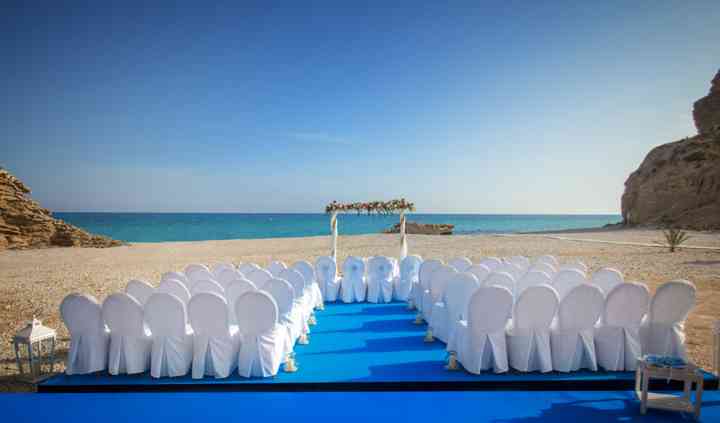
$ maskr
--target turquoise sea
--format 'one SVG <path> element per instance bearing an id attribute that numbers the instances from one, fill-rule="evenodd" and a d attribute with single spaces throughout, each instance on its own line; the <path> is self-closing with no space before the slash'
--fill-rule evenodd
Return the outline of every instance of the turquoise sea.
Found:
<path id="1" fill-rule="evenodd" d="M 315 236 L 329 234 L 329 216 L 324 214 L 258 214 L 236 213 L 53 213 L 56 217 L 95 233 L 130 242 L 151 242 L 242 239 Z M 621 215 L 498 215 L 476 214 L 409 214 L 407 220 L 424 223 L 440 223 L 455 224 L 455 234 L 502 233 L 600 227 L 606 224 L 620 222 Z M 343 214 L 338 217 L 340 235 L 347 235 L 379 233 L 398 222 L 398 215 L 371 215 Z"/>

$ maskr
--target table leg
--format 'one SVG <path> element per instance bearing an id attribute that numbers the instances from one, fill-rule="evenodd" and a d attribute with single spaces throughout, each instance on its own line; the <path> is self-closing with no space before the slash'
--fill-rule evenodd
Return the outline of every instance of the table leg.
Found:
<path id="1" fill-rule="evenodd" d="M 646 414 L 647 410 L 647 402 L 649 387 L 649 375 L 648 375 L 643 372 L 642 384 L 641 407 L 641 414 Z"/>
<path id="2" fill-rule="evenodd" d="M 16 343 L 14 346 L 17 364 L 19 373 L 22 374 L 23 372 L 23 367 L 22 362 L 20 358 L 19 345 Z"/>
<path id="3" fill-rule="evenodd" d="M 699 420 L 700 416 L 701 409 L 702 403 L 702 398 L 704 387 L 704 381 L 701 375 L 700 378 L 697 382 L 697 388 L 695 401 L 694 406 L 694 415 L 696 420 Z"/>

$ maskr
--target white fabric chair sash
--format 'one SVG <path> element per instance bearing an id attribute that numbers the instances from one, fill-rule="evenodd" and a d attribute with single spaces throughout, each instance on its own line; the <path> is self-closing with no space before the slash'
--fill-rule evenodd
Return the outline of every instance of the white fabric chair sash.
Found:
<path id="1" fill-rule="evenodd" d="M 93 373 L 107 369 L 107 354 L 109 343 L 109 334 L 106 330 L 102 317 L 101 307 L 96 298 L 89 295 L 71 294 L 64 298 L 60 306 L 60 314 L 70 334 L 70 343 L 65 371 L 67 375 Z"/>

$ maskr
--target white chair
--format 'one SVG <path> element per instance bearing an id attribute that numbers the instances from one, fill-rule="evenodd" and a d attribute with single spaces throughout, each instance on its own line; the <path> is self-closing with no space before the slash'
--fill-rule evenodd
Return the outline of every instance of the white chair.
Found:
<path id="1" fill-rule="evenodd" d="M 145 330 L 143 318 L 143 308 L 137 299 L 127 294 L 117 293 L 107 297 L 102 306 L 102 316 L 110 331 L 110 343 L 108 357 L 108 370 L 111 375 L 144 373 L 149 368 L 151 348 L 151 338 Z"/>
<path id="2" fill-rule="evenodd" d="M 455 273 L 448 282 L 443 301 L 435 303 L 433 309 L 429 325 L 432 331 L 432 335 L 443 342 L 447 343 L 457 322 L 467 318 L 467 306 L 468 302 L 475 290 L 481 286 L 477 279 L 472 273 Z"/>
<path id="3" fill-rule="evenodd" d="M 298 271 L 303 277 L 305 281 L 305 290 L 311 298 L 311 308 L 321 308 L 323 304 L 323 296 L 318 285 L 314 268 L 310 262 L 303 260 L 295 262 L 292 266 L 292 268 Z"/>
<path id="4" fill-rule="evenodd" d="M 556 273 L 557 273 L 557 269 L 552 265 L 548 263 L 544 262 L 537 262 L 533 264 L 528 268 L 528 273 L 535 271 L 542 272 L 549 276 L 549 277 L 553 278 Z"/>
<path id="5" fill-rule="evenodd" d="M 393 279 L 393 264 L 388 257 L 380 256 L 376 256 L 369 260 L 368 265 L 367 292 L 367 301 L 370 303 L 388 303 L 392 301 Z"/>
<path id="6" fill-rule="evenodd" d="M 548 285 L 552 285 L 552 280 L 550 276 L 543 272 L 539 271 L 530 271 L 521 277 L 516 286 L 516 296 L 520 296 L 523 292 L 525 290 L 530 287 L 544 284 Z"/>
<path id="7" fill-rule="evenodd" d="M 209 270 L 200 268 L 195 268 L 189 272 L 185 272 L 188 278 L 190 291 L 192 292 L 194 286 L 198 281 L 205 280 L 214 280 L 214 275 Z"/>
<path id="8" fill-rule="evenodd" d="M 278 324 L 278 308 L 276 303 L 267 292 L 259 291 L 245 293 L 238 299 L 235 306 L 238 319 L 238 333 L 241 340 L 238 358 L 238 374 L 243 377 L 270 377 L 276 375 L 285 356 L 286 348 L 286 337 L 282 326 Z"/>
<path id="9" fill-rule="evenodd" d="M 648 310 L 649 302 L 649 291 L 645 285 L 637 283 L 623 283 L 610 290 L 606 297 L 605 305 L 600 326 L 595 329 L 595 342 L 598 365 L 607 371 L 616 371 L 635 370 L 637 366 L 637 360 L 643 354 L 639 332 L 642 320 Z"/>
<path id="10" fill-rule="evenodd" d="M 143 313 L 144 320 L 152 334 L 150 375 L 155 378 L 167 376 L 174 377 L 186 375 L 189 371 L 192 363 L 193 351 L 193 340 L 192 333 L 189 329 L 186 306 L 181 299 L 170 293 L 159 292 L 152 295 L 145 305 Z"/>
<path id="11" fill-rule="evenodd" d="M 284 331 L 286 338 L 286 348 L 285 353 L 290 353 L 299 337 L 304 333 L 307 333 L 308 327 L 307 322 L 303 320 L 298 308 L 294 307 L 294 290 L 291 284 L 287 281 L 283 279 L 274 278 L 266 283 L 265 291 L 269 293 L 275 301 L 278 308 L 278 319 L 280 324 L 284 327 Z"/>
<path id="12" fill-rule="evenodd" d="M 165 280 L 172 279 L 174 279 L 180 281 L 189 291 L 189 285 L 190 287 L 189 281 L 186 275 L 182 272 L 170 271 L 172 272 L 167 272 L 162 274 L 161 278 L 161 282 Z"/>
<path id="13" fill-rule="evenodd" d="M 496 269 L 502 265 L 502 260 L 496 257 L 484 257 L 484 258 L 480 260 L 478 264 L 482 264 L 489 268 L 492 271 L 496 270 Z"/>
<path id="14" fill-rule="evenodd" d="M 539 256 L 536 260 L 536 263 L 545 263 L 551 266 L 555 269 L 559 268 L 559 263 L 557 259 L 554 256 L 550 255 L 541 255 L 543 256 Z"/>
<path id="15" fill-rule="evenodd" d="M 431 259 L 422 262 L 419 269 L 418 280 L 418 284 L 414 285 L 411 291 L 411 296 L 413 303 L 420 312 L 422 312 L 423 303 L 423 299 L 427 292 L 429 294 L 430 285 L 430 281 L 433 273 L 444 264 L 441 260 Z"/>
<path id="16" fill-rule="evenodd" d="M 62 319 L 70 334 L 70 344 L 66 364 L 65 373 L 69 375 L 80 374 L 87 374 L 105 370 L 107 366 L 109 336 L 102 318 L 102 310 L 98 300 L 89 295 L 71 294 L 64 298 L 60 305 L 60 312 Z"/>
<path id="17" fill-rule="evenodd" d="M 624 282 L 624 278 L 621 272 L 612 268 L 602 268 L 592 274 L 591 279 L 591 283 L 601 289 L 606 296 L 614 288 Z"/>
<path id="18" fill-rule="evenodd" d="M 527 271 L 531 264 L 530 260 L 528 258 L 524 256 L 517 255 L 511 257 L 507 259 L 508 262 L 513 264 L 517 266 L 523 271 Z"/>
<path id="19" fill-rule="evenodd" d="M 306 281 L 300 272 L 292 268 L 288 268 L 280 274 L 278 278 L 288 281 L 293 288 L 294 296 L 294 307 L 298 308 L 304 321 L 307 321 L 312 313 L 313 308 L 312 299 L 309 292 L 306 289 Z"/>
<path id="20" fill-rule="evenodd" d="M 486 278 L 482 285 L 485 286 L 501 286 L 506 288 L 514 295 L 516 288 L 516 283 L 515 279 L 511 274 L 504 272 L 493 272 Z"/>
<path id="21" fill-rule="evenodd" d="M 588 268 L 586 264 L 581 261 L 577 260 L 579 261 L 574 261 L 560 266 L 558 269 L 559 271 L 568 270 L 573 270 L 571 269 L 577 270 L 584 274 L 587 274 L 588 270 Z"/>
<path id="22" fill-rule="evenodd" d="M 555 274 L 552 284 L 558 294 L 561 301 L 573 288 L 587 283 L 586 275 L 582 272 L 576 269 L 563 269 Z"/>
<path id="23" fill-rule="evenodd" d="M 166 293 L 174 295 L 180 299 L 186 306 L 190 299 L 191 294 L 187 287 L 179 281 L 174 279 L 166 279 L 161 282 L 155 293 Z"/>
<path id="24" fill-rule="evenodd" d="M 696 305 L 696 287 L 691 283 L 684 280 L 676 280 L 664 284 L 659 287 L 651 301 L 647 318 L 641 327 L 640 333 L 641 337 L 643 354 L 655 354 L 673 356 L 685 359 L 687 355 L 685 343 L 684 323 L 691 309 Z"/>
<path id="25" fill-rule="evenodd" d="M 244 278 L 242 274 L 238 270 L 225 268 L 220 270 L 216 275 L 214 279 L 217 282 L 224 288 L 227 288 L 228 285 L 234 281 Z"/>
<path id="26" fill-rule="evenodd" d="M 145 304 L 151 295 L 155 292 L 155 288 L 147 282 L 139 280 L 130 280 L 127 284 L 125 289 L 125 293 L 135 298 L 141 305 L 141 306 Z"/>
<path id="27" fill-rule="evenodd" d="M 477 279 L 480 284 L 483 285 L 485 281 L 492 271 L 484 264 L 475 264 L 469 268 L 466 272 L 473 274 Z"/>
<path id="28" fill-rule="evenodd" d="M 240 296 L 246 292 L 258 290 L 257 289 L 254 284 L 250 281 L 244 278 L 241 278 L 234 280 L 228 284 L 225 290 L 225 295 L 228 305 L 229 314 L 228 316 L 230 325 L 236 325 L 237 321 L 235 313 L 235 302 Z"/>
<path id="29" fill-rule="evenodd" d="M 454 268 L 448 265 L 442 265 L 431 275 L 429 290 L 423 295 L 422 310 L 422 315 L 426 322 L 431 323 L 432 314 L 435 308 L 436 303 L 440 302 L 444 302 L 444 297 L 448 282 L 458 273 Z"/>
<path id="30" fill-rule="evenodd" d="M 512 308 L 513 302 L 512 294 L 507 288 L 496 286 L 479 287 L 470 299 L 468 306 L 468 316 L 467 321 L 461 321 L 457 323 L 448 344 L 448 351 L 456 351 L 458 360 L 467 371 L 474 374 L 479 374 L 484 370 L 492 369 L 496 373 L 506 372 L 508 368 L 508 362 L 505 331 Z"/>
<path id="31" fill-rule="evenodd" d="M 400 263 L 400 274 L 393 281 L 393 299 L 400 301 L 408 301 L 409 299 L 414 285 L 419 283 L 419 270 L 423 259 L 417 255 L 408 255 Z"/>
<path id="32" fill-rule="evenodd" d="M 322 256 L 317 259 L 315 266 L 318 282 L 323 299 L 327 301 L 333 302 L 337 300 L 340 284 L 340 280 L 337 276 L 337 265 L 335 260 L 329 256 Z"/>
<path id="33" fill-rule="evenodd" d="M 261 268 L 260 266 L 254 263 L 249 262 L 247 263 L 243 263 L 238 266 L 238 271 L 240 271 L 243 275 L 247 276 L 254 271 Z"/>
<path id="34" fill-rule="evenodd" d="M 225 270 L 230 270 L 235 271 L 236 269 L 234 265 L 230 263 L 222 262 L 215 264 L 212 269 L 212 272 L 214 276 L 214 279 L 217 280 L 220 273 L 224 271 Z"/>
<path id="35" fill-rule="evenodd" d="M 196 295 L 200 293 L 204 293 L 209 292 L 214 293 L 224 298 L 225 296 L 225 290 L 220 284 L 213 280 L 198 280 L 193 286 L 191 293 L 191 297 Z"/>
<path id="36" fill-rule="evenodd" d="M 190 273 L 200 270 L 201 271 L 206 271 L 210 272 L 210 271 L 209 267 L 203 264 L 190 264 L 184 269 L 184 273 L 189 276 Z"/>
<path id="37" fill-rule="evenodd" d="M 530 372 L 534 371 L 549 372 L 553 370 L 550 340 L 550 329 L 558 308 L 559 299 L 557 294 L 553 288 L 547 285 L 538 285 L 529 287 L 520 294 L 514 307 L 512 323 L 507 332 L 507 342 L 510 366 L 515 369 L 522 372 Z"/>
<path id="38" fill-rule="evenodd" d="M 270 272 L 273 277 L 277 277 L 280 273 L 286 269 L 287 269 L 287 265 L 284 262 L 280 261 L 274 261 L 269 264 L 267 270 Z"/>
<path id="39" fill-rule="evenodd" d="M 576 371 L 582 368 L 597 372 L 597 364 L 594 337 L 594 328 L 604 308 L 604 297 L 600 289 L 589 284 L 584 284 L 575 287 L 560 301 L 557 320 L 555 326 L 551 331 L 551 342 L 553 369 L 562 372 Z"/>
<path id="40" fill-rule="evenodd" d="M 345 261 L 343 265 L 343 276 L 341 280 L 341 298 L 344 303 L 362 302 L 365 300 L 366 294 L 365 263 L 360 257 L 349 256 Z"/>
<path id="41" fill-rule="evenodd" d="M 192 379 L 200 379 L 206 375 L 221 378 L 228 377 L 237 366 L 237 360 L 239 348 L 239 338 L 236 333 L 231 332 L 229 325 L 227 300 L 217 294 L 209 292 L 202 292 L 192 297 L 188 305 L 189 318 L 194 334 L 193 350 Z"/>
<path id="42" fill-rule="evenodd" d="M 494 273 L 501 273 L 503 272 L 511 275 L 516 282 L 527 272 L 515 264 L 508 262 L 504 262 L 502 265 L 493 270 Z"/>
<path id="43" fill-rule="evenodd" d="M 259 290 L 262 290 L 265 283 L 269 280 L 273 278 L 272 274 L 268 271 L 259 267 L 247 273 L 243 273 L 247 279 L 251 281 Z"/>
<path id="44" fill-rule="evenodd" d="M 454 268 L 459 272 L 466 272 L 472 265 L 472 261 L 466 257 L 459 257 L 448 261 L 448 265 Z"/>

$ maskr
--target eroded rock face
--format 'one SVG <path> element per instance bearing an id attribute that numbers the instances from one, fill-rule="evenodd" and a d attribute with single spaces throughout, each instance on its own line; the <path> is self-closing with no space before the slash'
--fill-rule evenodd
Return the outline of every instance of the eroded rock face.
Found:
<path id="1" fill-rule="evenodd" d="M 406 222 L 406 233 L 409 234 L 438 235 L 451 235 L 455 225 L 449 224 L 425 224 L 413 222 Z M 383 232 L 385 233 L 399 233 L 400 229 L 400 224 L 398 223 L 391 228 Z"/>
<path id="2" fill-rule="evenodd" d="M 693 117 L 699 134 L 712 134 L 720 129 L 720 69 L 711 82 L 711 86 L 710 93 L 706 96 L 696 101 L 693 108 Z"/>
<path id="3" fill-rule="evenodd" d="M 0 168 L 0 249 L 17 249 L 56 246 L 106 247 L 122 245 L 122 242 L 102 236 L 92 234 L 58 219 L 53 218 L 50 211 L 42 207 L 28 196 L 30 189 L 21 181 L 4 169 Z"/>

